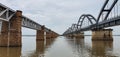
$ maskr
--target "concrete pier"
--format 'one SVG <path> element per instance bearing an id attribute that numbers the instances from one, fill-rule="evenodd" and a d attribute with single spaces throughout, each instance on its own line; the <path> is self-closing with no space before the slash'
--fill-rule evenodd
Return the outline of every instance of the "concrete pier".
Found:
<path id="1" fill-rule="evenodd" d="M 2 22 L 2 27 L 0 37 L 0 46 L 5 47 L 5 46 L 9 46 L 8 43 L 9 43 L 8 39 L 8 35 L 9 29 L 8 31 L 9 23 L 5 21 Z"/>
<path id="2" fill-rule="evenodd" d="M 22 40 L 21 42 L 22 38 L 21 30 L 22 24 L 22 12 L 21 11 L 17 11 L 15 17 L 14 16 L 11 20 L 10 18 L 10 34 L 8 34 L 9 42 L 9 46 L 21 46 L 22 44 Z M 10 35 L 10 39 L 9 37 Z"/>
<path id="3" fill-rule="evenodd" d="M 6 46 L 10 47 L 10 46 L 14 47 L 21 46 L 22 45 L 21 41 L 22 43 L 21 38 L 21 28 L 22 16 L 22 12 L 18 10 L 17 10 L 15 15 L 14 16 L 13 18 L 12 16 L 12 20 L 11 18 L 9 22 L 3 21 L 2 26 L 0 38 L 0 46 L 6 47 Z"/>
<path id="4" fill-rule="evenodd" d="M 78 38 L 84 38 L 84 33 L 82 32 L 83 33 L 78 33 L 70 34 L 66 35 L 66 37 L 75 38 L 73 37 Z"/>
<path id="5" fill-rule="evenodd" d="M 92 30 L 92 40 L 94 41 L 95 40 L 99 40 L 97 41 L 101 40 L 108 41 L 110 41 L 108 40 L 113 41 L 112 32 L 114 30 L 110 29 L 94 29 L 96 30 Z"/>
<path id="6" fill-rule="evenodd" d="M 73 34 L 73 37 L 78 38 L 84 38 L 84 33 L 76 33 L 78 34 Z"/>
<path id="7" fill-rule="evenodd" d="M 51 32 L 51 38 L 54 38 L 54 34 L 55 33 Z"/>
<path id="8" fill-rule="evenodd" d="M 51 32 L 46 32 L 46 39 L 50 39 L 51 37 Z"/>
<path id="9" fill-rule="evenodd" d="M 40 40 L 44 41 L 45 36 L 44 38 L 45 27 L 43 26 L 42 25 L 41 30 L 37 30 L 36 40 L 39 41 Z"/>

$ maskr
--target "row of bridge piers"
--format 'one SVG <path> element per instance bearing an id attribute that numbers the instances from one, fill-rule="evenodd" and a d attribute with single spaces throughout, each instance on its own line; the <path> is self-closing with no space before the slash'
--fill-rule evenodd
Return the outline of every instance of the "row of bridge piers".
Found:
<path id="1" fill-rule="evenodd" d="M 92 32 L 92 40 L 95 41 L 113 41 L 112 33 L 113 29 L 93 29 Z M 68 37 L 83 38 L 84 38 L 85 34 L 84 36 L 84 32 L 81 33 L 76 33 L 65 35 Z"/>
<path id="2" fill-rule="evenodd" d="M 45 28 L 46 27 L 42 26 L 41 30 L 37 30 L 36 40 L 38 40 L 36 41 L 43 40 L 44 42 L 45 38 L 47 39 L 54 38 L 55 38 L 59 35 L 58 34 L 51 31 L 47 32 L 45 32 Z"/>
<path id="3" fill-rule="evenodd" d="M 10 22 L 6 21 L 2 21 L 1 31 L 0 36 L 0 47 L 18 47 L 22 46 L 22 30 L 21 32 L 22 28 L 21 29 L 22 25 L 22 11 L 17 10 L 14 16 L 15 17 L 13 17 L 8 21 Z M 54 38 L 58 36 L 58 34 L 52 31 L 47 32 L 46 33 L 45 28 L 43 25 L 42 28 L 43 29 L 37 30 L 36 40 L 39 41 L 41 41 L 45 39 L 45 35 L 46 37 L 47 38 Z"/>

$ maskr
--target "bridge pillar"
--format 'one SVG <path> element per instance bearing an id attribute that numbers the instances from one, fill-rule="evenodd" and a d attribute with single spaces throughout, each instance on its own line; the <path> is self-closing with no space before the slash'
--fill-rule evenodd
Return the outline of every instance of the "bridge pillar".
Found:
<path id="1" fill-rule="evenodd" d="M 52 34 L 52 38 L 56 38 L 56 33 L 53 32 Z"/>
<path id="2" fill-rule="evenodd" d="M 66 35 L 69 37 L 71 37 L 71 34 Z"/>
<path id="3" fill-rule="evenodd" d="M 73 37 L 78 38 L 84 38 L 84 33 L 76 33 L 78 34 L 74 34 Z"/>
<path id="4" fill-rule="evenodd" d="M 22 43 L 21 38 L 21 29 L 22 15 L 22 11 L 17 10 L 15 15 L 13 15 L 15 16 L 11 18 L 9 22 L 3 21 L 1 33 L 0 40 L 0 46 L 10 46 L 8 47 L 13 46 L 11 47 L 15 46 L 18 47 L 16 46 L 21 46 L 22 45 L 21 41 Z"/>
<path id="5" fill-rule="evenodd" d="M 58 34 L 56 33 L 54 33 L 54 38 L 58 37 Z"/>
<path id="6" fill-rule="evenodd" d="M 51 32 L 51 38 L 54 38 L 55 37 L 53 32 Z"/>
<path id="7" fill-rule="evenodd" d="M 44 40 L 44 31 L 45 27 L 43 26 L 42 25 L 41 30 L 37 30 L 37 34 L 36 38 L 37 42 L 39 40 Z"/>
<path id="8" fill-rule="evenodd" d="M 68 34 L 67 37 L 72 37 L 72 35 L 70 34 Z"/>
<path id="9" fill-rule="evenodd" d="M 54 37 L 55 38 L 59 36 L 57 33 L 53 33 L 55 34 Z"/>
<path id="10" fill-rule="evenodd" d="M 2 22 L 2 27 L 0 37 L 0 46 L 8 46 L 8 42 L 9 44 L 8 39 L 8 35 L 9 29 L 8 31 L 9 23 L 5 21 Z"/>
<path id="11" fill-rule="evenodd" d="M 22 43 L 21 38 L 22 40 L 21 36 L 22 37 L 21 33 L 22 21 L 22 12 L 21 11 L 17 11 L 16 14 L 16 16 L 11 19 L 10 22 L 10 36 L 9 43 L 10 45 L 8 46 L 21 46 L 22 45 L 21 41 Z"/>
<path id="12" fill-rule="evenodd" d="M 92 40 L 103 40 L 108 41 L 109 40 L 113 41 L 112 32 L 114 30 L 110 29 L 94 29 L 96 30 L 92 30 Z"/>
<path id="13" fill-rule="evenodd" d="M 51 32 L 46 32 L 46 39 L 50 39 L 51 37 Z"/>
<path id="14" fill-rule="evenodd" d="M 73 37 L 73 34 L 69 34 L 68 37 Z"/>

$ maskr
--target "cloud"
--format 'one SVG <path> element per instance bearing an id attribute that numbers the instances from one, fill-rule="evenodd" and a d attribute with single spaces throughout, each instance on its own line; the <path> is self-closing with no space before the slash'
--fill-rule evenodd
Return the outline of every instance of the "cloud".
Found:
<path id="1" fill-rule="evenodd" d="M 98 14 L 102 5 L 103 5 L 104 0 L 1 0 L 0 3 L 1 3 L 15 10 L 17 10 L 18 9 L 23 11 L 23 15 L 24 15 L 37 22 L 40 24 L 44 25 L 52 30 L 61 34 L 69 27 L 70 27 L 72 23 L 77 23 L 78 19 L 79 18 L 81 14 L 85 13 L 88 14 L 88 13 L 93 14 L 96 18 Z"/>

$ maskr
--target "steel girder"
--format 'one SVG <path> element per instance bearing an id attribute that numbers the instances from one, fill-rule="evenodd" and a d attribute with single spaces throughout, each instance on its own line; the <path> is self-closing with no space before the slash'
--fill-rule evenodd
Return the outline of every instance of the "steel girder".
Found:
<path id="1" fill-rule="evenodd" d="M 28 28 L 38 30 L 40 30 L 42 25 L 40 25 L 34 21 L 24 16 L 22 16 L 22 26 Z"/>
<path id="2" fill-rule="evenodd" d="M 15 11 L 0 3 L 0 20 L 7 21 L 8 21 L 14 16 L 15 12 Z"/>
<path id="3" fill-rule="evenodd" d="M 6 21 L 9 22 L 9 21 L 15 14 L 17 12 L 8 7 L 0 3 L 0 23 L 1 27 L 0 28 L 2 27 L 2 21 Z M 20 24 L 24 27 L 36 30 L 40 30 L 42 25 L 39 24 L 29 18 L 26 17 L 22 15 L 22 24 Z M 47 32 L 51 31 L 49 29 L 45 27 L 45 31 Z"/>

